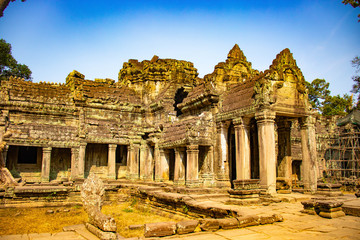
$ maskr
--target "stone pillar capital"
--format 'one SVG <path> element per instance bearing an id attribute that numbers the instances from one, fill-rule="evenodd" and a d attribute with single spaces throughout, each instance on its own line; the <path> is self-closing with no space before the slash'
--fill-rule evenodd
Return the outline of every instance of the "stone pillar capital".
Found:
<path id="1" fill-rule="evenodd" d="M 275 112 L 267 110 L 268 111 L 265 111 L 259 112 L 255 114 L 255 118 L 257 122 L 258 123 L 262 124 L 263 123 L 271 123 L 275 121 L 276 114 L 275 113 Z"/>
<path id="2" fill-rule="evenodd" d="M 252 119 L 244 117 L 238 117 L 240 118 L 236 118 L 232 120 L 233 123 L 235 127 L 242 126 L 249 126 L 250 124 L 250 120 Z"/>
<path id="3" fill-rule="evenodd" d="M 316 117 L 312 116 L 309 116 L 305 117 L 299 118 L 299 123 L 301 128 L 305 128 L 312 127 L 315 125 L 316 121 Z"/>
<path id="4" fill-rule="evenodd" d="M 228 128 L 230 124 L 230 122 L 226 121 L 220 121 L 222 122 L 217 122 L 216 127 L 218 128 L 216 129 L 221 129 Z"/>
<path id="5" fill-rule="evenodd" d="M 71 154 L 73 155 L 74 154 L 78 154 L 79 152 L 79 148 L 71 148 Z"/>
<path id="6" fill-rule="evenodd" d="M 87 143 L 85 142 L 80 142 L 80 147 L 86 147 L 87 145 Z"/>
<path id="7" fill-rule="evenodd" d="M 109 150 L 113 150 L 112 151 L 116 150 L 117 146 L 116 144 L 109 144 L 108 146 Z"/>
<path id="8" fill-rule="evenodd" d="M 188 145 L 187 147 L 187 151 L 200 151 L 198 149 L 198 145 Z"/>
<path id="9" fill-rule="evenodd" d="M 50 153 L 52 151 L 52 147 L 43 147 L 42 149 L 43 153 Z"/>

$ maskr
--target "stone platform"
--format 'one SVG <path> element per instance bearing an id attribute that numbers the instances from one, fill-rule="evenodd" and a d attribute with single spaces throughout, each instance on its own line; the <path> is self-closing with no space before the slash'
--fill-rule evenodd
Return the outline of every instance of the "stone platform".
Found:
<path id="1" fill-rule="evenodd" d="M 215 232 L 199 232 L 181 235 L 176 235 L 160 238 L 166 240 L 210 240 L 235 240 L 276 239 L 305 239 L 309 238 L 318 239 L 328 239 L 332 240 L 339 239 L 360 239 L 360 218 L 348 215 L 340 218 L 330 219 L 322 218 L 318 216 L 300 213 L 303 207 L 300 202 L 306 197 L 301 194 L 294 194 L 292 202 L 275 202 L 268 204 L 255 206 L 237 206 L 239 212 L 243 212 L 250 215 L 254 214 L 259 216 L 273 214 L 279 214 L 284 217 L 284 222 L 276 222 L 272 224 L 265 225 L 251 226 L 229 230 L 219 230 Z M 71 228 L 64 228 L 67 232 L 56 233 L 54 234 L 47 233 L 4 236 L 0 236 L 0 240 L 56 240 L 82 240 L 86 239 L 91 240 L 98 240 L 95 236 L 87 232 L 85 228 L 80 226 L 76 227 L 72 226 Z M 360 202 L 356 202 L 356 197 L 343 196 L 344 204 L 344 208 L 348 205 L 360 207 Z M 290 194 L 278 195 L 278 197 L 284 199 Z M 145 238 L 148 239 L 160 239 L 158 238 Z M 313 196 L 307 195 L 309 199 Z"/>

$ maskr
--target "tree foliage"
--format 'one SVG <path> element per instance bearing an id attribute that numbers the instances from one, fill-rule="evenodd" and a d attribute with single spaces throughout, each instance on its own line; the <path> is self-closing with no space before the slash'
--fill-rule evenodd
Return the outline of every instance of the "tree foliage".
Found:
<path id="1" fill-rule="evenodd" d="M 340 115 L 344 115 L 351 111 L 353 102 L 352 97 L 346 94 L 342 96 L 339 95 L 333 96 L 330 95 L 329 84 L 326 80 L 322 79 L 314 79 L 311 83 L 307 82 L 306 83 L 308 90 L 309 101 L 314 109 L 318 110 L 321 114 L 325 116 Z"/>
<path id="2" fill-rule="evenodd" d="M 27 66 L 23 64 L 19 64 L 14 58 L 12 55 L 11 50 L 11 44 L 7 43 L 4 39 L 0 39 L 0 76 L 4 76 L 6 77 L 11 76 L 15 76 L 23 78 L 26 80 L 31 80 L 31 71 Z"/>
<path id="3" fill-rule="evenodd" d="M 322 110 L 322 115 L 326 116 L 339 115 L 345 115 L 351 111 L 353 102 L 352 97 L 345 93 L 343 97 L 339 96 L 341 95 L 332 96 L 328 96 L 323 103 Z"/>
<path id="4" fill-rule="evenodd" d="M 324 79 L 316 79 L 311 82 L 312 83 L 306 82 L 306 83 L 308 90 L 309 101 L 314 109 L 320 110 L 322 106 L 322 102 L 329 96 L 330 96 L 330 90 L 328 90 L 329 86 L 329 82 L 328 84 Z"/>
<path id="5" fill-rule="evenodd" d="M 360 0 L 343 0 L 342 3 L 346 5 L 349 4 L 354 8 L 359 7 L 360 5 Z M 358 16 L 359 20 L 357 21 L 360 22 L 360 13 Z"/>

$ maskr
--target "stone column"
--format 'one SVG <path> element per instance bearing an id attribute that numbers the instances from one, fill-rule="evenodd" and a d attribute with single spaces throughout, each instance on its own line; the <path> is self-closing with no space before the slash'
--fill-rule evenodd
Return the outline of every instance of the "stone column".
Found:
<path id="1" fill-rule="evenodd" d="M 154 161 L 153 153 L 151 147 L 152 146 L 146 145 L 146 150 L 145 148 L 146 154 L 145 153 L 144 171 L 144 180 L 152 180 L 153 173 L 154 167 L 153 163 Z"/>
<path id="2" fill-rule="evenodd" d="M 161 149 L 159 150 L 160 154 L 160 181 L 164 181 L 169 180 L 169 160 L 168 151 L 164 149 Z"/>
<path id="3" fill-rule="evenodd" d="M 79 157 L 79 148 L 71 148 L 71 179 L 74 180 L 78 177 L 78 173 Z"/>
<path id="4" fill-rule="evenodd" d="M 79 152 L 78 163 L 77 174 L 79 178 L 84 178 L 85 165 L 85 161 L 86 149 L 87 143 L 80 143 Z"/>
<path id="5" fill-rule="evenodd" d="M 217 179 L 219 182 L 218 184 L 221 186 L 230 186 L 228 160 L 228 133 L 229 123 L 225 122 L 221 122 L 217 124 L 218 146 L 218 152 L 219 158 L 217 175 Z"/>
<path id="6" fill-rule="evenodd" d="M 157 143 L 155 143 L 154 152 L 154 156 L 155 172 L 155 181 L 161 181 L 162 177 L 161 179 L 161 164 L 160 151 L 159 147 Z"/>
<path id="7" fill-rule="evenodd" d="M 250 119 L 240 118 L 233 121 L 235 130 L 235 143 L 236 149 L 235 147 L 236 155 L 236 179 L 238 180 L 249 179 L 251 178 L 250 171 L 251 162 L 250 139 L 250 129 L 249 122 L 250 124 Z"/>
<path id="8" fill-rule="evenodd" d="M 49 182 L 50 178 L 50 172 L 51 158 L 51 154 L 52 148 L 50 147 L 45 147 L 41 149 L 43 150 L 42 154 L 42 161 L 41 178 L 41 182 Z"/>
<path id="9" fill-rule="evenodd" d="M 109 144 L 108 149 L 108 179 L 116 179 L 116 151 L 117 145 L 115 144 Z"/>
<path id="10" fill-rule="evenodd" d="M 277 167 L 278 177 L 283 178 L 291 187 L 291 179 L 292 171 L 291 164 L 292 166 L 291 149 L 291 121 L 285 120 L 281 120 L 277 122 L 278 130 L 278 152 Z"/>
<path id="11" fill-rule="evenodd" d="M 3 157 L 3 162 L 5 168 L 6 166 L 7 156 L 8 148 L 9 150 L 9 145 L 6 144 L 3 149 L 3 153 L 2 151 Z"/>
<path id="12" fill-rule="evenodd" d="M 304 188 L 312 193 L 315 193 L 317 189 L 317 173 L 316 169 L 317 153 L 316 146 L 315 123 L 316 119 L 312 116 L 308 116 L 310 117 L 305 117 L 300 120 L 301 132 L 302 159 L 302 169 L 301 174 L 302 176 L 302 180 L 304 184 Z"/>
<path id="13" fill-rule="evenodd" d="M 199 151 L 198 149 L 198 145 L 190 145 L 188 146 L 187 147 L 187 155 L 186 174 L 186 186 L 190 187 L 194 187 L 199 185 L 198 176 L 198 155 Z"/>
<path id="14" fill-rule="evenodd" d="M 213 187 L 215 186 L 214 175 L 214 150 L 213 146 L 210 146 L 207 148 L 208 150 L 206 154 L 206 157 L 204 162 L 205 168 L 202 169 L 206 170 L 201 174 L 200 178 L 201 177 L 203 181 L 203 186 L 208 187 Z"/>
<path id="15" fill-rule="evenodd" d="M 128 165 L 129 173 L 128 178 L 134 180 L 139 178 L 139 169 L 138 154 L 139 146 L 135 144 L 130 144 L 128 147 Z"/>
<path id="16" fill-rule="evenodd" d="M 140 174 L 139 178 L 141 179 L 145 179 L 146 178 L 145 175 L 145 170 L 146 166 L 145 168 L 146 156 L 146 143 L 142 142 L 140 146 L 139 161 L 139 176 Z"/>
<path id="17" fill-rule="evenodd" d="M 184 185 L 185 183 L 185 149 L 181 148 L 175 148 L 174 151 L 175 151 L 175 155 L 174 178 L 174 185 Z"/>
<path id="18" fill-rule="evenodd" d="M 266 110 L 262 112 L 256 113 L 255 117 L 257 121 L 258 131 L 259 154 L 260 168 L 260 182 L 261 188 L 265 189 L 268 194 L 276 194 L 276 163 L 275 140 L 275 131 L 274 124 L 275 114 L 269 110 Z"/>

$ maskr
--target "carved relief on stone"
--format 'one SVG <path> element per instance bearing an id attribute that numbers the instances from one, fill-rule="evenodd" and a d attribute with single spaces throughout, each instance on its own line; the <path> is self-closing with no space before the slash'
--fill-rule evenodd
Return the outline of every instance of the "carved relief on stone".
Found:
<path id="1" fill-rule="evenodd" d="M 296 61 L 293 57 L 293 56 L 289 49 L 286 48 L 278 54 L 271 65 L 269 70 L 271 73 L 269 77 L 269 79 L 277 81 L 281 82 L 280 83 L 279 87 L 282 87 L 281 83 L 286 82 L 284 81 L 295 83 L 296 85 L 296 89 L 300 92 L 298 93 L 304 94 L 306 89 L 305 84 L 305 80 L 303 75 L 299 67 L 297 66 Z"/>
<path id="2" fill-rule="evenodd" d="M 113 218 L 102 213 L 101 210 L 103 203 L 104 198 L 105 190 L 102 180 L 93 173 L 90 173 L 87 179 L 86 179 L 81 187 L 81 199 L 83 203 L 84 208 L 88 215 L 90 224 L 91 224 L 99 228 L 103 231 L 110 232 L 116 232 L 116 223 Z"/>
<path id="3" fill-rule="evenodd" d="M 254 87 L 254 93 L 255 105 L 259 108 L 266 108 L 270 106 L 271 104 L 275 103 L 275 99 L 273 95 L 273 89 L 271 81 L 265 78 L 260 78 L 262 79 L 257 80 Z"/>

